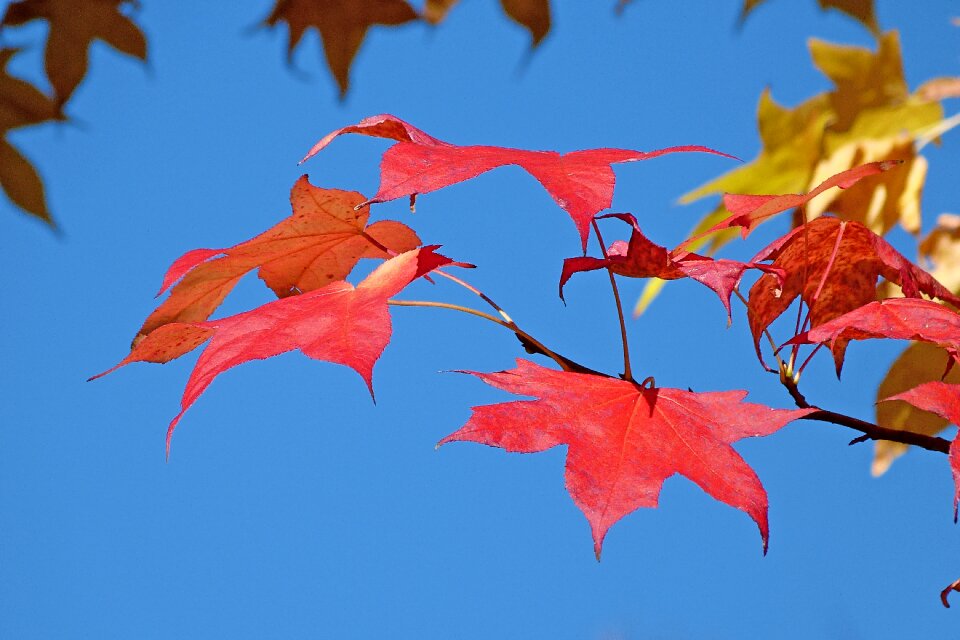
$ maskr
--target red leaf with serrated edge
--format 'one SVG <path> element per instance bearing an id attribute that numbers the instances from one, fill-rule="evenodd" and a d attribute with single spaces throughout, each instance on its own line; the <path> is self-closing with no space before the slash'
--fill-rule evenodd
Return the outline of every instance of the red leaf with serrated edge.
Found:
<path id="1" fill-rule="evenodd" d="M 725 194 L 723 198 L 724 206 L 733 214 L 708 230 L 703 235 L 732 227 L 742 227 L 742 237 L 746 238 L 759 223 L 775 215 L 801 206 L 828 189 L 835 187 L 846 189 L 865 177 L 877 174 L 902 164 L 900 160 L 867 163 L 844 171 L 829 178 L 806 194 L 758 195 Z"/>
<path id="2" fill-rule="evenodd" d="M 675 152 L 705 152 L 732 158 L 728 155 L 702 146 L 678 146 L 647 152 L 606 148 L 579 151 L 563 154 L 551 151 L 530 151 L 490 146 L 457 146 L 435 138 L 392 115 L 385 114 L 366 118 L 357 124 L 333 131 L 313 146 L 301 162 L 315 155 L 340 134 L 355 133 L 400 141 L 384 153 L 381 163 L 381 184 L 376 194 L 368 204 L 431 192 L 450 185 L 473 178 L 492 169 L 507 165 L 518 165 L 537 179 L 561 208 L 571 216 L 579 232 L 584 250 L 588 239 L 590 222 L 596 213 L 611 206 L 615 182 L 612 164 L 643 160 Z"/>
<path id="3" fill-rule="evenodd" d="M 901 286 L 906 297 L 918 297 L 923 293 L 960 306 L 960 300 L 927 273 L 909 261 L 884 240 L 860 223 L 824 216 L 799 227 L 774 242 L 755 256 L 752 261 L 773 260 L 773 265 L 787 273 L 782 281 L 770 275 L 763 275 L 749 291 L 748 317 L 758 357 L 760 353 L 759 342 L 763 332 L 799 295 L 810 308 L 810 327 L 817 327 L 876 299 L 876 284 L 880 276 Z M 846 343 L 846 339 L 840 339 L 831 345 L 838 374 L 842 366 Z"/>
<path id="4" fill-rule="evenodd" d="M 496 388 L 537 399 L 474 407 L 472 416 L 462 428 L 441 440 L 438 446 L 453 441 L 472 441 L 516 452 L 532 453 L 567 444 L 566 488 L 590 522 L 597 558 L 608 529 L 621 518 L 641 507 L 657 507 L 662 482 L 675 473 L 686 476 L 714 498 L 745 512 L 758 524 L 766 552 L 768 533 L 766 492 L 753 470 L 729 444 L 747 437 L 769 435 L 791 421 L 809 414 L 813 409 L 783 410 L 742 402 L 746 391 L 696 393 L 669 388 L 643 387 L 627 381 L 598 375 L 552 370 L 518 358 L 516 369 L 492 373 L 468 372 Z"/>
<path id="5" fill-rule="evenodd" d="M 353 369 L 364 379 L 372 396 L 372 378 L 373 366 L 390 340 L 392 329 L 387 301 L 413 281 L 444 265 L 451 264 L 451 260 L 434 252 L 435 246 L 406 252 L 383 263 L 356 287 L 346 282 L 336 282 L 311 292 L 274 301 L 251 311 L 212 321 L 191 323 L 178 322 L 167 324 L 150 333 L 116 366 L 92 378 L 98 378 L 132 362 L 166 362 L 185 354 L 209 339 L 210 343 L 200 356 L 187 383 L 181 403 L 181 411 L 170 423 L 167 434 L 167 452 L 175 427 L 188 408 L 199 398 L 216 376 L 230 368 L 254 359 L 264 359 L 297 349 L 309 357 L 344 365 Z"/>
<path id="6" fill-rule="evenodd" d="M 840 341 L 861 340 L 883 338 L 921 341 L 936 344 L 947 351 L 955 362 L 960 362 L 960 314 L 932 301 L 916 298 L 893 298 L 869 303 L 810 330 L 799 334 L 785 344 L 806 344 L 827 343 L 831 345 Z"/>
<path id="7" fill-rule="evenodd" d="M 607 252 L 607 258 L 579 257 L 569 258 L 564 260 L 559 286 L 561 299 L 563 299 L 563 287 L 572 275 L 579 272 L 608 268 L 617 274 L 629 277 L 642 278 L 656 277 L 665 280 L 674 280 L 689 277 L 712 289 L 719 297 L 727 312 L 729 320 L 731 315 L 730 298 L 746 270 L 753 268 L 770 273 L 776 278 L 782 278 L 782 270 L 765 264 L 747 263 L 724 259 L 715 259 L 680 250 L 668 252 L 666 248 L 654 243 L 644 236 L 635 217 L 631 214 L 615 213 L 599 217 L 616 217 L 633 226 L 629 243 L 618 241 L 612 244 Z"/>
<path id="8" fill-rule="evenodd" d="M 936 381 L 932 381 L 920 385 L 901 393 L 889 397 L 884 400 L 899 400 L 904 401 L 922 410 L 934 413 L 956 425 L 960 426 L 960 385 Z M 959 438 L 955 437 L 950 446 L 948 456 L 955 485 L 954 506 L 954 521 L 957 522 L 957 511 L 960 500 L 960 449 Z"/>
<path id="9" fill-rule="evenodd" d="M 180 279 L 169 296 L 147 319 L 139 331 L 135 343 L 160 326 L 173 322 L 194 322 L 206 320 L 245 274 L 258 268 L 260 278 L 280 297 L 314 290 L 345 278 L 361 258 L 389 258 L 383 247 L 400 254 L 420 245 L 419 237 L 408 227 L 397 221 L 379 221 L 367 226 L 369 211 L 368 207 L 357 208 L 365 199 L 360 193 L 314 187 L 304 174 L 292 187 L 290 198 L 293 214 L 270 229 L 250 240 L 226 249 L 198 249 L 188 252 L 175 261 L 165 275 L 159 295 Z"/>

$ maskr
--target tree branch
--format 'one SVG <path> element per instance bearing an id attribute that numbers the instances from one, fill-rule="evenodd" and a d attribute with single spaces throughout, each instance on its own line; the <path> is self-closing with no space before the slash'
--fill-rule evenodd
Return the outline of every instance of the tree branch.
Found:
<path id="1" fill-rule="evenodd" d="M 796 382 L 790 377 L 781 375 L 781 382 L 790 394 L 799 408 L 812 408 L 818 411 L 809 414 L 801 419 L 811 420 L 836 424 L 860 431 L 865 434 L 849 442 L 851 445 L 870 440 L 884 440 L 916 446 L 924 449 L 945 453 L 949 452 L 950 442 L 942 438 L 909 431 L 892 429 L 884 427 L 849 416 L 820 408 L 810 404 L 799 390 Z"/>

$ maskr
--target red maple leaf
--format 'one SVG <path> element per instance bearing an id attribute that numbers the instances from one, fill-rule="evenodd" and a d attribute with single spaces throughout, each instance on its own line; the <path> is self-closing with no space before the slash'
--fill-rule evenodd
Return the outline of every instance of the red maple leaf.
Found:
<path id="1" fill-rule="evenodd" d="M 927 382 L 901 393 L 889 397 L 884 400 L 899 400 L 907 402 L 920 409 L 934 413 L 956 425 L 960 425 L 960 385 L 937 381 Z M 957 509 L 960 502 L 960 449 L 959 438 L 955 437 L 949 448 L 948 457 L 955 485 L 954 504 L 954 521 L 957 522 Z M 942 596 L 946 607 L 946 597 Z M 944 591 L 949 591 L 953 586 Z"/>
<path id="2" fill-rule="evenodd" d="M 767 272 L 779 280 L 783 275 L 782 269 L 765 264 L 747 263 L 724 259 L 714 259 L 679 249 L 671 251 L 650 241 L 642 232 L 635 217 L 628 213 L 613 213 L 598 218 L 614 217 L 622 220 L 633 226 L 629 243 L 617 240 L 607 249 L 607 258 L 579 257 L 565 259 L 559 284 L 561 300 L 563 296 L 563 287 L 572 275 L 579 272 L 608 268 L 614 273 L 628 277 L 673 280 L 689 277 L 712 289 L 720 298 L 730 319 L 730 298 L 746 270 L 753 268 Z"/>
<path id="3" fill-rule="evenodd" d="M 135 342 L 164 324 L 172 322 L 195 322 L 207 319 L 244 275 L 257 268 L 260 278 L 280 297 L 314 290 L 345 278 L 361 258 L 389 258 L 384 248 L 399 253 L 413 249 L 420 244 L 419 238 L 409 227 L 397 221 L 379 221 L 367 226 L 369 208 L 357 208 L 365 199 L 360 193 L 314 187 L 304 174 L 292 187 L 290 198 L 293 214 L 258 236 L 229 248 L 219 249 L 197 249 L 184 254 L 173 263 L 165 275 L 159 295 L 180 279 L 169 296 L 147 319 L 139 331 Z"/>
<path id="4" fill-rule="evenodd" d="M 757 225 L 773 216 L 785 211 L 803 206 L 813 198 L 833 187 L 844 189 L 851 187 L 863 178 L 883 172 L 902 164 L 903 160 L 891 160 L 864 164 L 831 176 L 806 194 L 760 195 L 738 194 L 724 194 L 723 199 L 724 206 L 733 214 L 699 235 L 705 235 L 736 226 L 742 227 L 741 236 L 746 238 Z"/>
<path id="5" fill-rule="evenodd" d="M 172 434 L 179 420 L 219 374 L 235 366 L 254 359 L 264 359 L 297 349 L 309 357 L 344 365 L 353 369 L 364 379 L 372 396 L 372 374 L 374 365 L 391 338 L 392 330 L 387 301 L 414 280 L 441 266 L 452 263 L 449 259 L 434 252 L 435 247 L 427 247 L 404 253 L 385 262 L 355 287 L 348 282 L 336 282 L 305 294 L 279 299 L 247 312 L 207 322 L 176 322 L 163 325 L 149 334 L 116 366 L 92 378 L 98 378 L 132 362 L 164 363 L 188 353 L 208 340 L 209 344 L 200 356 L 187 383 L 181 403 L 181 410 L 169 425 L 166 441 L 168 454 Z"/>
<path id="6" fill-rule="evenodd" d="M 871 302 L 808 331 L 800 333 L 785 344 L 810 344 L 823 343 L 832 346 L 850 341 L 882 338 L 923 341 L 935 344 L 945 349 L 952 358 L 948 364 L 948 370 L 955 362 L 960 362 L 960 314 L 932 301 L 916 298 L 895 298 Z"/>
<path id="7" fill-rule="evenodd" d="M 876 284 L 880 276 L 901 286 L 906 297 L 919 297 L 922 292 L 960 306 L 960 300 L 930 275 L 906 259 L 882 238 L 860 223 L 824 216 L 799 227 L 774 242 L 755 256 L 751 261 L 773 260 L 772 265 L 786 273 L 784 280 L 765 273 L 749 291 L 748 317 L 758 357 L 760 353 L 759 342 L 763 332 L 799 295 L 809 308 L 809 326 L 817 327 L 876 299 Z M 841 369 L 847 341 L 841 338 L 831 344 L 838 374 Z"/>
<path id="8" fill-rule="evenodd" d="M 366 118 L 357 124 L 333 131 L 313 146 L 301 162 L 315 155 L 340 134 L 355 133 L 400 141 L 384 153 L 381 163 L 381 183 L 377 192 L 366 204 L 376 203 L 429 192 L 470 179 L 495 168 L 507 165 L 518 165 L 537 179 L 553 198 L 573 219 L 585 250 L 592 218 L 598 212 L 611 206 L 615 182 L 612 164 L 644 160 L 670 153 L 698 151 L 734 157 L 702 146 L 678 146 L 647 152 L 607 148 L 579 151 L 563 154 L 552 151 L 532 151 L 490 146 L 457 146 L 435 138 L 392 115 L 385 114 Z"/>
<path id="9" fill-rule="evenodd" d="M 597 559 L 607 530 L 621 518 L 641 507 L 656 507 L 662 482 L 677 472 L 692 480 L 714 498 L 747 513 L 758 524 L 765 552 L 768 540 L 767 495 L 757 475 L 729 444 L 747 437 L 769 435 L 791 421 L 810 413 L 812 409 L 783 410 L 742 402 L 747 391 L 700 393 L 638 385 L 632 382 L 598 375 L 552 370 L 518 358 L 516 369 L 492 373 L 471 373 L 487 383 L 508 392 L 537 399 L 474 407 L 472 416 L 462 428 L 441 440 L 438 446 L 453 441 L 472 441 L 516 452 L 532 453 L 567 444 L 566 489 L 590 522 Z"/>

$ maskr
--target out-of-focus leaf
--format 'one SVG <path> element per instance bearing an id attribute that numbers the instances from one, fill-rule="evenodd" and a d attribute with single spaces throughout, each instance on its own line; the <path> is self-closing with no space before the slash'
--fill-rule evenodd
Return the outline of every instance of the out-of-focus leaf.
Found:
<path id="1" fill-rule="evenodd" d="M 917 94 L 927 100 L 935 101 L 950 98 L 960 97 L 960 77 L 942 77 L 930 80 L 926 82 L 918 88 Z"/>
<path id="2" fill-rule="evenodd" d="M 6 65 L 18 51 L 14 49 L 1 49 L 0 54 L 0 184 L 11 201 L 28 213 L 53 226 L 53 222 L 47 207 L 42 182 L 36 170 L 24 156 L 5 139 L 6 133 L 13 129 L 62 118 L 56 103 L 26 81 L 8 75 Z"/>
<path id="3" fill-rule="evenodd" d="M 54 89 L 59 104 L 63 106 L 87 73 L 89 48 L 95 39 L 101 40 L 122 53 L 145 60 L 147 53 L 146 38 L 137 25 L 121 12 L 122 8 L 134 4 L 126 0 L 20 0 L 9 5 L 0 26 L 18 26 L 37 19 L 49 21 L 49 31 L 45 51 L 45 67 L 47 76 Z"/>
<path id="4" fill-rule="evenodd" d="M 916 153 L 920 146 L 949 128 L 942 107 L 929 87 L 911 95 L 904 76 L 898 32 L 892 31 L 880 37 L 876 51 L 861 47 L 839 45 L 812 39 L 809 44 L 814 64 L 833 82 L 834 89 L 810 98 L 791 110 L 775 103 L 766 89 L 761 96 L 758 112 L 758 125 L 763 147 L 757 159 L 682 196 L 684 204 L 715 193 L 751 194 L 804 192 L 825 178 L 870 161 L 905 160 L 905 169 L 867 180 L 854 189 L 806 208 L 806 220 L 827 212 L 864 224 L 882 234 L 898 223 L 914 234 L 920 229 L 920 198 L 926 174 L 926 161 Z M 871 3 L 837 3 L 830 5 L 875 26 Z M 727 231 L 687 245 L 693 251 L 708 243 L 707 254 L 713 254 L 736 236 Z M 721 204 L 694 228 L 693 236 L 703 233 L 731 215 Z M 649 304 L 657 293 L 649 287 L 642 295 L 642 308 Z M 744 8 L 746 14 L 761 2 L 746 0 Z M 805 219 L 797 216 L 795 225 Z"/>
<path id="5" fill-rule="evenodd" d="M 533 46 L 537 46 L 549 32 L 551 25 L 551 16 L 549 0 L 501 0 L 502 9 L 512 20 L 523 27 L 530 33 Z M 457 4 L 458 0 L 427 0 L 424 7 L 423 16 L 429 23 L 436 24 L 442 21 L 453 6 Z"/>
<path id="6" fill-rule="evenodd" d="M 338 84 L 341 98 L 345 95 L 349 86 L 349 75 L 350 67 L 370 27 L 377 25 L 398 25 L 418 19 L 417 12 L 404 0 L 278 0 L 264 23 L 272 28 L 281 22 L 286 22 L 289 28 L 288 49 L 288 59 L 292 59 L 293 53 L 308 28 L 316 28 L 322 40 L 327 63 Z"/>
<path id="7" fill-rule="evenodd" d="M 828 211 L 848 220 L 860 222 L 879 235 L 884 235 L 898 223 L 910 233 L 920 232 L 920 200 L 927 171 L 927 160 L 916 154 L 914 143 L 908 136 L 898 138 L 870 139 L 851 143 L 839 149 L 819 163 L 814 172 L 813 181 L 818 182 L 830 176 L 865 163 L 900 160 L 904 163 L 898 170 L 866 177 L 856 184 L 836 193 L 833 198 L 823 198 L 811 201 L 806 207 L 807 219 L 813 219 Z"/>
<path id="8" fill-rule="evenodd" d="M 835 9 L 857 20 L 875 34 L 879 34 L 879 27 L 875 13 L 873 0 L 817 0 L 821 10 Z M 744 0 L 741 11 L 740 21 L 744 21 L 755 8 L 768 0 Z"/>

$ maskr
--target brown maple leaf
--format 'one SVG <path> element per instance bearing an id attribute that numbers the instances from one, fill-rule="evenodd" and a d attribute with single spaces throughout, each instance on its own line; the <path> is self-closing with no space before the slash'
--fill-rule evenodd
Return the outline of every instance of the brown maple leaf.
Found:
<path id="1" fill-rule="evenodd" d="M 306 176 L 302 176 L 293 186 L 290 197 L 293 214 L 275 226 L 252 239 L 226 249 L 198 249 L 189 252 L 174 262 L 165 276 L 159 295 L 179 280 L 169 296 L 147 319 L 139 331 L 133 345 L 159 327 L 172 322 L 198 322 L 208 318 L 242 277 L 253 269 L 259 269 L 259 277 L 280 297 L 311 291 L 344 279 L 361 258 L 390 258 L 386 249 L 396 254 L 418 247 L 420 240 L 408 226 L 394 221 L 379 221 L 368 226 L 369 208 L 361 205 L 365 199 L 360 193 L 318 188 L 310 184 Z"/>
<path id="2" fill-rule="evenodd" d="M 624 516 L 641 507 L 657 507 L 663 481 L 675 474 L 686 476 L 714 498 L 747 513 L 759 527 L 765 553 L 768 539 L 767 494 L 753 470 L 730 445 L 743 438 L 769 435 L 791 421 L 807 415 L 812 409 L 783 410 L 742 402 L 746 391 L 700 393 L 638 385 L 632 382 L 598 375 L 552 370 L 518 358 L 516 369 L 492 373 L 471 373 L 492 386 L 514 394 L 536 398 L 473 408 L 470 420 L 456 432 L 442 439 L 438 446 L 454 441 L 473 441 L 515 452 L 532 453 L 567 444 L 566 488 L 590 523 L 597 559 L 608 529 Z"/>
<path id="3" fill-rule="evenodd" d="M 549 32 L 551 24 L 549 0 L 500 0 L 501 6 L 506 15 L 530 32 L 533 46 L 537 46 Z M 432 24 L 437 24 L 442 21 L 453 6 L 457 4 L 458 0 L 427 0 L 424 9 L 424 18 Z"/>
<path id="4" fill-rule="evenodd" d="M 52 226 L 53 222 L 47 207 L 42 182 L 35 169 L 25 157 L 5 139 L 6 133 L 11 130 L 53 120 L 62 119 L 57 104 L 28 82 L 9 76 L 5 67 L 18 50 L 14 49 L 0 49 L 0 184 L 10 199 L 23 210 Z"/>
<path id="5" fill-rule="evenodd" d="M 1 22 L 0 27 L 17 26 L 39 19 L 48 21 L 50 26 L 45 49 L 45 67 L 47 76 L 56 94 L 59 105 L 66 103 L 87 72 L 88 62 L 88 49 L 94 40 L 100 39 L 121 52 L 145 61 L 147 53 L 147 45 L 145 37 L 138 27 L 120 9 L 135 4 L 127 0 L 20 0 L 10 4 Z"/>
<path id="6" fill-rule="evenodd" d="M 327 63 L 338 84 L 341 98 L 345 96 L 349 86 L 349 73 L 351 65 L 370 27 L 376 25 L 398 25 L 417 19 L 417 12 L 404 0 L 278 0 L 264 23 L 272 28 L 281 22 L 286 22 L 289 29 L 288 60 L 292 60 L 293 53 L 307 29 L 314 28 L 318 31 L 322 40 Z"/>
<path id="7" fill-rule="evenodd" d="M 819 5 L 822 10 L 835 9 L 857 20 L 875 34 L 879 35 L 879 27 L 875 13 L 873 0 L 818 0 Z M 744 0 L 741 11 L 740 22 L 745 21 L 752 11 L 767 0 Z"/>

